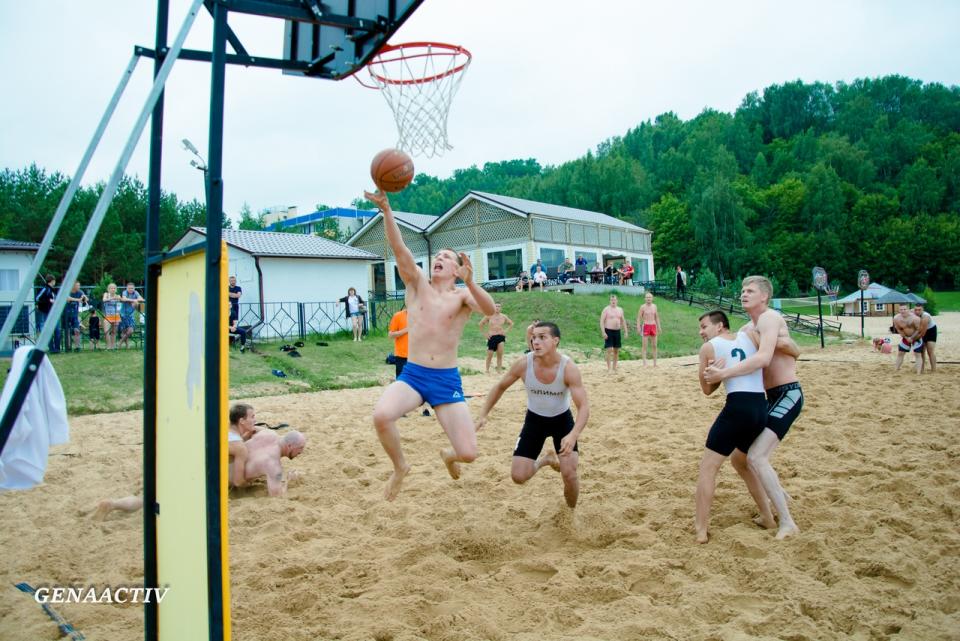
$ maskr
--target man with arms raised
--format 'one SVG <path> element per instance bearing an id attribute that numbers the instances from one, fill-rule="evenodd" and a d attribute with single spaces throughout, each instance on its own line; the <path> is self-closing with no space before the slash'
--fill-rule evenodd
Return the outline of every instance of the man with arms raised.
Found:
<path id="1" fill-rule="evenodd" d="M 395 499 L 410 468 L 404 457 L 396 422 L 400 417 L 420 406 L 425 401 L 431 405 L 452 446 L 440 452 L 451 478 L 459 479 L 460 463 L 472 462 L 477 456 L 476 434 L 470 413 L 465 403 L 457 362 L 458 345 L 464 327 L 473 311 L 489 316 L 496 313 L 495 304 L 489 294 L 473 282 L 471 263 L 465 254 L 448 249 L 441 249 L 433 260 L 429 279 L 417 265 L 411 252 L 405 245 L 386 195 L 379 191 L 364 196 L 381 209 L 387 239 L 396 257 L 398 271 L 406 287 L 405 299 L 408 312 L 409 350 L 408 361 L 398 380 L 388 386 L 374 408 L 373 419 L 380 442 L 393 463 L 394 470 L 385 488 L 384 497 L 388 500 Z M 464 281 L 466 288 L 456 288 L 457 277 Z"/>
<path id="2" fill-rule="evenodd" d="M 716 363 L 706 368 L 703 377 L 709 384 L 717 384 L 726 379 L 763 370 L 762 377 L 767 396 L 766 426 L 749 448 L 746 456 L 749 467 L 760 480 L 766 493 L 779 515 L 779 526 L 776 538 L 783 539 L 800 532 L 789 512 L 788 503 L 789 497 L 782 487 L 777 474 L 769 460 L 803 407 L 803 394 L 796 373 L 796 358 L 799 352 L 790 348 L 789 331 L 781 315 L 767 307 L 773 293 L 771 281 L 762 276 L 748 276 L 742 283 L 741 304 L 752 320 L 741 332 L 745 335 L 755 331 L 759 336 L 759 345 L 755 354 L 746 359 L 725 368 L 725 363 Z M 764 506 L 761 510 L 761 525 L 768 527 L 772 525 L 772 518 L 765 517 Z"/>
<path id="3" fill-rule="evenodd" d="M 477 432 L 485 425 L 489 413 L 507 389 L 518 380 L 522 378 L 527 392 L 527 413 L 513 456 L 511 476 L 515 483 L 522 484 L 534 476 L 545 464 L 562 474 L 566 504 L 572 508 L 576 506 L 579 493 L 577 470 L 579 453 L 577 441 L 589 417 L 589 403 L 579 370 L 569 357 L 556 351 L 560 340 L 560 329 L 552 322 L 538 322 L 533 331 L 533 351 L 515 362 L 501 380 L 493 387 L 477 420 Z M 545 440 L 549 437 L 553 440 L 553 450 L 540 457 Z M 570 410 L 571 396 L 577 407 L 577 416 L 575 421 Z"/>
<path id="4" fill-rule="evenodd" d="M 502 364 L 506 334 L 514 325 L 513 321 L 502 312 L 502 305 L 499 303 L 495 303 L 496 314 L 484 317 L 480 322 L 478 326 L 482 328 L 487 324 L 487 348 L 485 372 L 488 374 L 493 354 L 496 353 L 497 359 L 496 369 L 499 373 L 503 369 Z"/>
<path id="5" fill-rule="evenodd" d="M 609 305 L 605 307 L 601 314 L 600 321 L 601 334 L 604 340 L 604 344 L 607 368 L 608 371 L 617 371 L 619 349 L 622 343 L 621 336 L 621 329 L 623 333 L 622 339 L 628 336 L 628 328 L 622 308 L 618 308 L 618 300 L 616 295 L 611 295 L 609 299 Z"/>
<path id="6" fill-rule="evenodd" d="M 897 354 L 895 368 L 898 372 L 901 367 L 906 353 L 914 352 L 916 373 L 920 374 L 922 370 L 922 357 L 924 341 L 921 337 L 921 318 L 914 314 L 907 303 L 899 303 L 899 312 L 894 319 L 894 328 L 901 337 Z"/>

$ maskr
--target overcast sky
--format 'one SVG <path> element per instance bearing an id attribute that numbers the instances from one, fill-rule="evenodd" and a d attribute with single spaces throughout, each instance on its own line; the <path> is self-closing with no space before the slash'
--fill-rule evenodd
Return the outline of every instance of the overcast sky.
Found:
<path id="1" fill-rule="evenodd" d="M 454 169 L 496 161 L 531 157 L 546 165 L 575 159 L 596 145 L 668 110 L 687 120 L 706 107 L 732 112 L 747 92 L 792 80 L 835 82 L 895 73 L 949 85 L 960 85 L 959 1 L 718 1 L 426 0 L 390 42 L 432 40 L 464 45 L 474 56 L 449 115 L 449 137 L 455 148 L 440 159 L 415 158 L 418 171 L 446 178 Z M 278 71 L 230 66 L 227 73 L 224 159 L 225 209 L 234 219 L 245 202 L 255 211 L 274 206 L 297 206 L 302 214 L 317 205 L 346 206 L 370 186 L 369 163 L 375 153 L 396 143 L 395 123 L 383 97 L 350 79 L 339 82 L 284 76 Z M 153 47 L 156 3 L 151 0 L 0 0 L 0 167 L 19 169 L 32 163 L 73 175 L 136 44 Z M 191 167 L 179 140 L 187 137 L 207 156 L 210 66 L 182 60 L 175 67 L 167 86 L 162 187 L 186 200 L 203 197 L 202 174 Z M 85 184 L 107 179 L 149 91 L 152 61 L 142 60 L 121 107 L 85 178 Z M 281 57 L 284 24 L 276 19 L 231 15 L 230 24 L 252 55 Z M 202 10 L 186 43 L 189 48 L 210 50 L 212 19 Z M 126 170 L 146 181 L 149 127 Z M 171 0 L 170 41 L 176 36 L 191 2 Z"/>

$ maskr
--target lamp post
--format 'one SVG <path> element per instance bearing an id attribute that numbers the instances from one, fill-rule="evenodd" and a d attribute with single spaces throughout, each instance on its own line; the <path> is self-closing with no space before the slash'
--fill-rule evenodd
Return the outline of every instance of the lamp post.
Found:
<path id="1" fill-rule="evenodd" d="M 183 148 L 193 154 L 195 158 L 191 159 L 189 164 L 200 171 L 204 173 L 205 204 L 209 204 L 209 184 L 207 171 L 208 169 L 206 162 L 200 154 L 198 150 L 189 139 L 182 139 Z"/>

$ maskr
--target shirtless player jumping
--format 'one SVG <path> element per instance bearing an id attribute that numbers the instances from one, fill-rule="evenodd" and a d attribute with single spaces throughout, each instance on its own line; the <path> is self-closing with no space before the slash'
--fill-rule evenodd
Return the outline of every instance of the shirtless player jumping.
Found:
<path id="1" fill-rule="evenodd" d="M 408 361 L 398 379 L 387 387 L 374 408 L 373 419 L 380 442 L 393 463 L 394 470 L 384 491 L 385 500 L 392 501 L 398 495 L 404 478 L 410 469 L 403 454 L 396 422 L 400 417 L 427 402 L 434 408 L 437 418 L 453 446 L 440 451 L 451 478 L 460 478 L 460 463 L 470 463 L 477 457 L 477 441 L 473 421 L 465 402 L 457 361 L 458 348 L 463 329 L 473 311 L 489 316 L 496 313 L 494 301 L 472 278 L 472 266 L 467 256 L 449 249 L 441 249 L 433 259 L 429 279 L 417 265 L 412 254 L 404 243 L 386 194 L 379 192 L 365 193 L 365 197 L 381 209 L 387 239 L 396 257 L 398 272 L 406 287 L 405 300 L 408 311 L 409 343 Z M 456 288 L 457 277 L 464 281 L 466 288 Z"/>

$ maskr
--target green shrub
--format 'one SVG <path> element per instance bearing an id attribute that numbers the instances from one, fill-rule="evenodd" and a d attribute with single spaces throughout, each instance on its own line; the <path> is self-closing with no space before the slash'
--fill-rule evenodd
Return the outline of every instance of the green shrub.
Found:
<path id="1" fill-rule="evenodd" d="M 924 307 L 926 311 L 932 315 L 937 315 L 938 311 L 935 294 L 933 290 L 927 285 L 920 296 L 926 300 L 926 303 Z"/>

